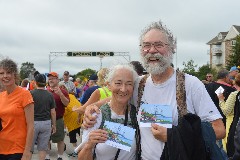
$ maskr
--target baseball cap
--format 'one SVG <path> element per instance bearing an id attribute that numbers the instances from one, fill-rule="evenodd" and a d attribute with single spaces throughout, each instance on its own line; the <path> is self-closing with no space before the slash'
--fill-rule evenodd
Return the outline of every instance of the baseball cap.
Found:
<path id="1" fill-rule="evenodd" d="M 37 71 L 36 70 L 33 74 L 34 77 L 39 74 L 41 74 Z"/>
<path id="2" fill-rule="evenodd" d="M 64 75 L 69 75 L 69 72 L 68 71 L 64 71 Z"/>
<path id="3" fill-rule="evenodd" d="M 230 72 L 233 71 L 237 70 L 239 69 L 235 66 L 233 66 L 232 68 L 231 66 Z"/>
<path id="4" fill-rule="evenodd" d="M 50 72 L 47 76 L 47 77 L 51 76 L 56 77 L 58 78 L 58 74 L 55 72 Z"/>
<path id="5" fill-rule="evenodd" d="M 35 77 L 35 81 L 39 83 L 46 83 L 46 78 L 44 74 L 37 74 Z"/>
<path id="6" fill-rule="evenodd" d="M 98 76 L 96 74 L 92 74 L 89 78 L 89 80 L 98 80 Z"/>

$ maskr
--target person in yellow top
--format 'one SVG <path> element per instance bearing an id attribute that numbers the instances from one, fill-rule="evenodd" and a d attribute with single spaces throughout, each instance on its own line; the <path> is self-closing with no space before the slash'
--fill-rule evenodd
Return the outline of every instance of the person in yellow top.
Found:
<path id="1" fill-rule="evenodd" d="M 227 148 L 226 146 L 228 138 L 229 130 L 233 120 L 234 114 L 234 110 L 236 99 L 236 97 L 240 90 L 240 74 L 235 75 L 234 86 L 235 87 L 237 91 L 235 91 L 231 93 L 225 103 L 223 94 L 219 94 L 218 96 L 219 100 L 219 105 L 223 113 L 226 117 L 226 135 L 224 139 L 222 141 L 223 145 L 223 149 L 227 152 Z"/>
<path id="2" fill-rule="evenodd" d="M 82 114 L 79 118 L 79 114 L 76 112 L 72 111 L 72 108 L 75 106 L 79 106 L 80 108 L 81 104 L 80 103 L 73 94 L 69 94 L 70 101 L 67 107 L 65 107 L 65 112 L 63 117 L 64 121 L 64 125 L 65 124 L 67 128 L 69 133 L 70 142 L 70 144 L 71 142 L 74 148 L 74 150 L 77 146 L 77 140 L 76 135 L 78 134 L 80 137 L 80 131 L 82 120 Z M 60 82 L 59 81 L 59 87 L 62 89 L 68 90 L 67 89 L 64 83 Z M 77 153 L 73 153 L 75 152 L 68 154 L 68 156 L 70 156 L 77 157 Z"/>
<path id="3" fill-rule="evenodd" d="M 112 96 L 112 92 L 108 89 L 107 84 L 108 82 L 105 81 L 105 78 L 109 71 L 107 68 L 103 68 L 97 73 L 98 79 L 97 83 L 100 87 L 101 85 L 101 88 L 96 89 L 91 95 L 87 102 L 81 107 L 80 108 L 76 106 L 77 107 L 73 107 L 73 111 L 77 112 L 81 114 L 83 114 L 85 110 L 85 109 L 87 106 L 92 104 L 98 101 Z"/>

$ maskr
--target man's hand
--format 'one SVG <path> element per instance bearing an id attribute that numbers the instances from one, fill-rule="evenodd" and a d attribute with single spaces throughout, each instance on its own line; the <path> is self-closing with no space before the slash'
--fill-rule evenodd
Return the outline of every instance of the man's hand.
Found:
<path id="1" fill-rule="evenodd" d="M 153 134 L 153 136 L 156 137 L 154 138 L 163 142 L 167 142 L 167 128 L 165 127 L 160 126 L 156 124 L 152 124 L 152 126 L 151 130 Z"/>
<path id="2" fill-rule="evenodd" d="M 61 96 L 63 94 L 60 88 L 58 87 L 54 87 L 53 90 L 57 95 Z"/>
<path id="3" fill-rule="evenodd" d="M 93 105 L 89 106 L 88 106 L 85 111 L 84 117 L 82 125 L 82 127 L 86 129 L 89 128 L 93 127 L 96 122 L 96 120 L 97 116 L 95 115 L 96 116 L 92 116 L 93 113 L 95 113 L 99 114 L 100 112 L 99 108 L 97 106 Z"/>
<path id="4" fill-rule="evenodd" d="M 52 125 L 52 134 L 55 134 L 56 132 L 56 125 Z"/>

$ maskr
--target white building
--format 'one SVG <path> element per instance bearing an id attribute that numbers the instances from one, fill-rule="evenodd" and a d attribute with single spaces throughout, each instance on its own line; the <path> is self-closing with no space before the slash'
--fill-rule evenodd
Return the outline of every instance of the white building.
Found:
<path id="1" fill-rule="evenodd" d="M 233 25 L 228 32 L 221 32 L 215 37 L 206 44 L 210 45 L 210 53 L 209 51 L 210 57 L 210 66 L 213 68 L 219 69 L 220 68 L 225 67 L 228 57 L 231 53 L 231 49 L 233 45 L 234 46 L 236 42 L 236 40 L 235 40 L 237 35 L 240 35 L 240 26 Z"/>

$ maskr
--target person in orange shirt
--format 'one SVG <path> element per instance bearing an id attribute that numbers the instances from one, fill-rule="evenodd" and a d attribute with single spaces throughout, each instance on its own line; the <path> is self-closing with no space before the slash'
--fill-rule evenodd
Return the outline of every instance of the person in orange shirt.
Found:
<path id="1" fill-rule="evenodd" d="M 19 77 L 18 69 L 17 68 L 17 64 L 12 60 L 7 58 L 0 61 L 0 83 L 5 87 L 5 91 L 0 93 L 0 117 L 1 121 L 0 140 L 0 160 L 31 160 L 31 152 L 30 152 L 32 144 L 34 129 L 34 110 L 33 99 L 29 91 L 22 88 L 16 85 L 18 81 Z"/>

